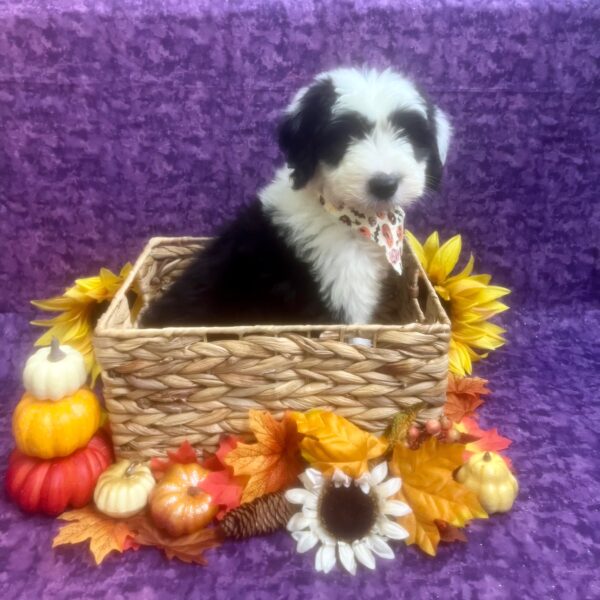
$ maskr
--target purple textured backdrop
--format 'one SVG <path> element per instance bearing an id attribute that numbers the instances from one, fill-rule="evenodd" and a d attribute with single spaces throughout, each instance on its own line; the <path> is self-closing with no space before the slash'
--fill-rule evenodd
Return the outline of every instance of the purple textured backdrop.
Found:
<path id="1" fill-rule="evenodd" d="M 310 557 L 296 555 L 286 534 L 230 545 L 211 553 L 208 569 L 167 562 L 153 549 L 110 558 L 97 570 L 79 549 L 50 550 L 55 521 L 24 517 L 0 496 L 0 592 L 4 598 L 151 598 L 179 596 L 322 598 L 334 597 L 591 598 L 600 597 L 599 483 L 600 369 L 599 239 L 600 235 L 599 3 L 591 1 L 525 0 L 353 0 L 194 0 L 28 0 L 0 0 L 0 335 L 0 451 L 4 457 L 10 449 L 10 415 L 20 395 L 19 373 L 36 333 L 26 323 L 33 315 L 27 300 L 57 293 L 75 277 L 134 258 L 150 235 L 208 234 L 267 182 L 281 158 L 273 140 L 274 122 L 293 91 L 320 70 L 340 65 L 393 66 L 412 74 L 452 117 L 455 133 L 443 193 L 410 211 L 407 221 L 415 232 L 462 233 L 479 266 L 515 291 L 509 301 L 515 308 L 505 318 L 511 342 L 477 370 L 490 379 L 494 394 L 482 411 L 483 424 L 495 426 L 515 441 L 511 453 L 523 488 L 514 512 L 470 527 L 470 544 L 445 547 L 433 561 L 411 548 L 398 550 L 398 559 L 373 574 L 314 576 Z"/>

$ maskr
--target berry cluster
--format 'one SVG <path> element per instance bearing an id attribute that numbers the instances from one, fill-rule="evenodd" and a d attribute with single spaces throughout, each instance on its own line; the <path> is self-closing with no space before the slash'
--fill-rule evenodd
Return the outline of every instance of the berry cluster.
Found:
<path id="1" fill-rule="evenodd" d="M 443 416 L 439 420 L 433 419 L 429 419 L 424 426 L 414 422 L 410 427 L 407 433 L 407 444 L 412 449 L 416 449 L 429 437 L 435 437 L 443 442 L 450 443 L 454 443 L 459 441 L 461 436 L 460 432 L 453 428 L 453 423 L 448 417 Z"/>

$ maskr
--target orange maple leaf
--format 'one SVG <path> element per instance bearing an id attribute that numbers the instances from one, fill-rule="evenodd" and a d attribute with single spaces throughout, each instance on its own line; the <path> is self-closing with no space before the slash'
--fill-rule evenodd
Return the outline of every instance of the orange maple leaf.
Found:
<path id="1" fill-rule="evenodd" d="M 490 390 L 484 386 L 488 383 L 486 380 L 474 377 L 460 377 L 450 373 L 448 379 L 448 383 L 446 403 L 444 407 L 444 412 L 446 416 L 456 423 L 460 423 L 463 418 L 473 416 L 476 409 L 484 403 L 484 401 L 481 396 L 489 394 Z"/>
<path id="2" fill-rule="evenodd" d="M 73 510 L 64 513 L 57 518 L 69 522 L 62 525 L 52 543 L 52 547 L 68 544 L 76 544 L 90 540 L 90 549 L 93 555 L 96 565 L 101 564 L 107 555 L 112 551 L 122 552 L 136 546 L 131 542 L 134 538 L 134 533 L 128 526 L 126 522 L 113 519 L 98 512 L 92 507 L 88 506 L 81 509 Z"/>
<path id="3" fill-rule="evenodd" d="M 408 504 L 413 512 L 397 520 L 409 533 L 407 544 L 417 544 L 426 554 L 435 555 L 441 538 L 436 521 L 443 521 L 455 527 L 464 527 L 466 523 L 475 518 L 486 518 L 487 514 L 481 506 L 475 494 L 453 479 L 453 471 L 463 464 L 464 445 L 443 443 L 432 437 L 428 439 L 416 450 L 412 450 L 401 444 L 396 444 L 390 465 L 393 473 L 402 478 L 402 488 L 397 497 Z"/>
<path id="4" fill-rule="evenodd" d="M 215 528 L 205 528 L 193 533 L 175 538 L 170 537 L 160 532 L 144 514 L 130 518 L 127 523 L 134 532 L 134 539 L 140 545 L 153 546 L 163 550 L 168 559 L 176 558 L 184 562 L 206 565 L 207 561 L 204 556 L 205 551 L 221 544 L 220 532 Z"/>
<path id="5" fill-rule="evenodd" d="M 250 427 L 258 442 L 251 444 L 240 443 L 225 458 L 225 463 L 232 467 L 236 476 L 245 475 L 250 477 L 242 494 L 242 503 L 249 502 L 268 493 L 273 493 L 292 485 L 303 468 L 299 445 L 302 437 L 298 432 L 295 420 L 286 413 L 280 423 L 276 421 L 271 414 L 265 411 L 251 410 L 249 414 Z"/>

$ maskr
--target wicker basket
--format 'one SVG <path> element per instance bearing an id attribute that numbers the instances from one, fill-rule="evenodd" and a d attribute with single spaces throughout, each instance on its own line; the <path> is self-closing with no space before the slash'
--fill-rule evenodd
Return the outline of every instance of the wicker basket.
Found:
<path id="1" fill-rule="evenodd" d="M 267 409 L 278 417 L 287 409 L 303 411 L 316 407 L 333 409 L 365 430 L 382 433 L 396 413 L 417 404 L 422 406 L 417 419 L 421 421 L 440 415 L 445 398 L 450 324 L 437 297 L 408 244 L 404 248 L 404 276 L 391 275 L 381 310 L 382 320 L 393 324 L 346 326 L 269 326 L 139 329 L 131 318 L 129 289 L 138 288 L 146 304 L 179 275 L 197 249 L 207 242 L 201 238 L 152 238 L 96 327 L 94 342 L 96 356 L 102 368 L 104 391 L 117 456 L 131 458 L 159 456 L 187 439 L 196 447 L 214 450 L 222 434 L 238 434 L 248 432 L 248 409 Z M 357 337 L 370 339 L 372 347 L 350 342 Z"/>

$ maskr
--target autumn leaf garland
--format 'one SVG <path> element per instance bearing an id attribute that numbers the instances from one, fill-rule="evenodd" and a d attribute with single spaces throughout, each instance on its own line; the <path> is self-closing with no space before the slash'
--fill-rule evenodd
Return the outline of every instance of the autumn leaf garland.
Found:
<path id="1" fill-rule="evenodd" d="M 467 541 L 463 529 L 470 520 L 487 517 L 475 494 L 454 479 L 453 474 L 473 452 L 485 450 L 504 450 L 511 442 L 493 430 L 483 430 L 471 415 L 487 391 L 484 380 L 451 376 L 450 393 L 455 395 L 450 410 L 460 437 L 457 443 L 446 443 L 430 436 L 416 449 L 407 447 L 404 439 L 386 439 L 362 430 L 340 415 L 317 409 L 305 413 L 287 412 L 279 421 L 266 411 L 249 411 L 249 425 L 254 440 L 242 440 L 234 436 L 223 437 L 215 454 L 203 458 L 188 442 L 167 453 L 167 459 L 153 459 L 150 464 L 157 480 L 174 464 L 199 463 L 210 472 L 199 486 L 219 505 L 218 522 L 240 505 L 252 506 L 251 502 L 291 488 L 308 465 L 328 476 L 339 470 L 356 480 L 381 460 L 388 462 L 391 473 L 402 479 L 402 487 L 396 498 L 411 507 L 411 513 L 397 519 L 409 533 L 407 544 L 415 544 L 428 554 L 435 555 L 441 542 Z M 100 564 L 111 552 L 120 552 L 143 545 L 151 545 L 163 550 L 167 557 L 205 565 L 204 551 L 218 545 L 222 538 L 218 525 L 182 538 L 169 538 L 155 528 L 148 516 L 143 514 L 121 521 L 106 517 L 90 507 L 64 513 L 60 518 L 66 522 L 55 537 L 53 546 L 88 542 L 96 564 Z"/>

